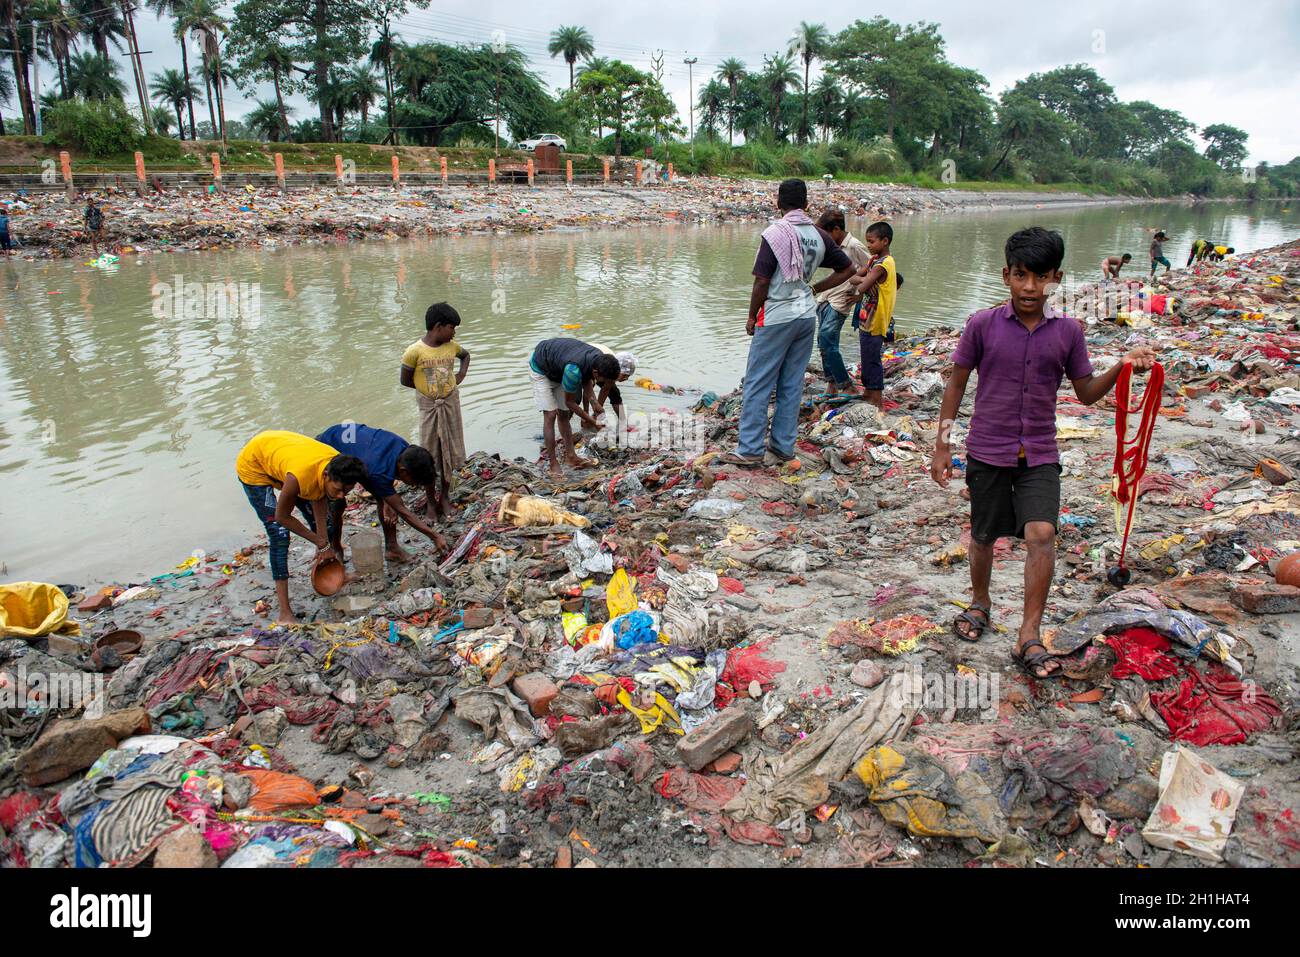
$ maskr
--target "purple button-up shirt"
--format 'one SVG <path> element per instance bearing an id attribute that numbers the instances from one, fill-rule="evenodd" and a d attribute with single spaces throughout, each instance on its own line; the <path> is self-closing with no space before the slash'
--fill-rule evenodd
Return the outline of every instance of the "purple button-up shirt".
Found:
<path id="1" fill-rule="evenodd" d="M 1047 315 L 1031 333 L 1017 318 L 1010 303 L 973 313 L 966 323 L 952 361 L 956 366 L 978 371 L 975 407 L 966 441 L 968 456 L 994 466 L 1016 466 L 1022 447 L 1029 466 L 1059 462 L 1055 427 L 1057 396 L 1064 376 L 1074 381 L 1093 374 L 1082 327 L 1070 317 Z"/>

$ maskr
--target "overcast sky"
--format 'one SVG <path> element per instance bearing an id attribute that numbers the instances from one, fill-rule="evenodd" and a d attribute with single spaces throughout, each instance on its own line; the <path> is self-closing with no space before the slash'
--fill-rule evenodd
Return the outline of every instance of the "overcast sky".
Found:
<path id="1" fill-rule="evenodd" d="M 984 73 L 994 96 L 1027 74 L 1078 61 L 1092 65 L 1124 100 L 1145 100 L 1179 111 L 1200 127 L 1223 121 L 1248 131 L 1250 160 L 1281 164 L 1300 154 L 1300 69 L 1300 4 L 1294 0 L 1257 0 L 1249 4 L 1178 0 L 1046 0 L 1023 7 L 999 7 L 962 0 L 911 0 L 905 5 L 866 6 L 833 15 L 779 0 L 657 0 L 642 3 L 577 0 L 456 0 L 432 2 L 427 10 L 414 10 L 396 30 L 404 39 L 483 44 L 499 29 L 530 57 L 534 69 L 551 88 L 568 86 L 567 64 L 546 54 L 547 36 L 558 25 L 582 25 L 592 34 L 598 55 L 621 58 L 645 70 L 654 51 L 663 50 L 666 85 L 677 101 L 684 125 L 688 118 L 688 72 L 682 58 L 699 57 L 694 69 L 696 89 L 724 57 L 736 56 L 758 67 L 764 54 L 783 50 L 800 18 L 820 21 L 836 32 L 856 17 L 867 19 L 880 13 L 902 23 L 923 20 L 939 22 L 952 62 Z M 169 28 L 145 11 L 137 23 L 148 74 L 180 63 L 179 50 Z M 227 117 L 241 117 L 252 107 L 252 98 L 232 88 L 227 95 Z M 295 98 L 298 120 L 315 114 L 305 99 Z M 126 58 L 119 55 L 124 79 L 128 77 Z"/>

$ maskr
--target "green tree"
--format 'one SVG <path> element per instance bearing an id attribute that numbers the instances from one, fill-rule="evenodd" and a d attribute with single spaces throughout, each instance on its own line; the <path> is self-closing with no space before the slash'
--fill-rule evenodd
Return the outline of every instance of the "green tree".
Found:
<path id="1" fill-rule="evenodd" d="M 997 138 L 1004 148 L 1001 155 L 990 171 L 990 175 L 995 174 L 1006 162 L 1014 147 L 1026 147 L 1027 158 L 1049 164 L 1061 158 L 1069 158 L 1064 146 L 1072 125 L 1067 119 L 1045 107 L 1034 98 L 1008 91 L 1003 97 L 998 110 Z M 1038 147 L 1035 152 L 1030 147 Z"/>
<path id="2" fill-rule="evenodd" d="M 1016 83 L 1012 90 L 1018 95 L 1032 98 L 1046 108 L 1070 121 L 1069 144 L 1074 157 L 1122 158 L 1126 149 L 1124 114 L 1111 86 L 1091 67 L 1083 64 L 1074 64 L 1030 76 Z"/>
<path id="3" fill-rule="evenodd" d="M 738 110 L 738 88 L 741 81 L 746 75 L 746 68 L 744 63 L 739 59 L 732 57 L 722 61 L 717 70 L 716 77 L 728 86 L 729 94 L 727 113 L 728 123 L 729 145 L 734 145 L 734 125 Z"/>
<path id="4" fill-rule="evenodd" d="M 621 160 L 624 129 L 637 122 L 639 101 L 654 78 L 621 61 L 615 60 L 604 64 L 604 70 L 590 68 L 583 71 L 578 78 L 575 90 L 578 94 L 590 97 L 600 128 L 608 127 L 614 131 L 615 161 Z"/>
<path id="5" fill-rule="evenodd" d="M 172 20 L 174 36 L 180 49 L 182 62 L 182 72 L 187 86 L 195 91 L 193 95 L 187 96 L 186 103 L 191 139 L 196 139 L 194 108 L 194 97 L 198 95 L 198 86 L 191 83 L 191 74 L 188 59 L 188 45 L 185 23 L 189 0 L 146 0 L 146 4 L 160 20 L 166 17 Z M 182 139 L 184 138 L 182 125 Z"/>
<path id="6" fill-rule="evenodd" d="M 120 52 L 126 30 L 119 3 L 114 0 L 71 0 L 70 9 L 82 26 L 83 34 L 90 39 L 95 50 L 101 56 L 107 58 L 109 54 L 109 44 L 112 43 Z"/>
<path id="7" fill-rule="evenodd" d="M 909 135 L 929 133 L 934 128 L 935 84 L 946 64 L 943 40 L 935 23 L 913 24 L 903 27 L 883 17 L 876 17 L 869 21 L 858 20 L 835 36 L 828 70 L 849 88 L 883 105 L 885 134 L 893 140 L 901 123 L 906 123 Z"/>
<path id="8" fill-rule="evenodd" d="M 552 58 L 562 55 L 569 67 L 570 77 L 570 90 L 574 89 L 575 77 L 575 64 L 579 58 L 589 58 L 594 55 L 594 44 L 591 35 L 583 26 L 563 26 L 552 32 L 548 46 L 548 52 Z"/>
<path id="9" fill-rule="evenodd" d="M 86 100 L 98 100 L 123 99 L 126 91 L 125 85 L 118 76 L 119 70 L 118 65 L 99 53 L 81 52 L 72 56 L 70 65 L 69 86 L 74 95 Z"/>
<path id="10" fill-rule="evenodd" d="M 823 74 L 811 94 L 812 98 L 813 119 L 822 132 L 822 142 L 829 142 L 830 131 L 839 125 L 843 106 L 843 97 L 838 83 L 829 74 Z"/>
<path id="11" fill-rule="evenodd" d="M 242 119 L 244 124 L 257 138 L 274 142 L 280 142 L 288 138 L 288 128 L 285 123 L 286 115 L 293 112 L 291 107 L 286 107 L 279 101 L 257 100 L 255 108 Z"/>
<path id="12" fill-rule="evenodd" d="M 192 97 L 200 95 L 196 87 L 180 70 L 169 68 L 153 75 L 150 91 L 155 97 L 174 109 L 180 140 L 186 139 L 182 109 Z"/>
<path id="13" fill-rule="evenodd" d="M 775 137 L 783 138 L 782 110 L 786 91 L 799 85 L 799 78 L 790 59 L 782 55 L 777 55 L 765 60 L 764 68 L 759 78 L 768 110 L 770 126 Z"/>
<path id="14" fill-rule="evenodd" d="M 60 93 L 63 98 L 69 97 L 67 82 L 67 66 L 69 56 L 83 30 L 83 25 L 76 15 L 65 8 L 60 0 L 33 0 L 27 7 L 28 16 L 37 22 L 39 39 L 43 46 L 43 54 L 56 65 L 59 75 Z"/>
<path id="15" fill-rule="evenodd" d="M 169 136 L 171 131 L 172 114 L 166 106 L 158 105 L 152 108 L 151 113 L 151 117 L 153 128 L 162 136 Z M 183 125 L 181 128 L 181 139 L 183 139 Z M 177 119 L 179 125 L 179 113 Z"/>
<path id="16" fill-rule="evenodd" d="M 826 54 L 830 49 L 830 35 L 824 24 L 811 24 L 802 20 L 790 42 L 788 52 L 802 60 L 804 70 L 803 83 L 803 110 L 799 134 L 801 141 L 805 142 L 810 138 L 809 117 L 809 75 L 812 62 Z"/>
<path id="17" fill-rule="evenodd" d="M 1239 128 L 1226 124 L 1212 124 L 1202 129 L 1200 135 L 1207 144 L 1203 155 L 1226 171 L 1235 172 L 1242 166 L 1248 154 L 1246 143 L 1249 135 Z"/>
<path id="18" fill-rule="evenodd" d="M 711 79 L 700 89 L 697 106 L 700 112 L 700 128 L 706 131 L 711 140 L 715 138 L 726 114 L 729 100 L 729 91 L 723 83 L 716 79 Z"/>
<path id="19" fill-rule="evenodd" d="M 367 66 L 353 66 L 345 75 L 343 80 L 344 92 L 349 110 L 359 113 L 363 125 L 368 123 L 369 110 L 384 92 L 378 78 Z"/>

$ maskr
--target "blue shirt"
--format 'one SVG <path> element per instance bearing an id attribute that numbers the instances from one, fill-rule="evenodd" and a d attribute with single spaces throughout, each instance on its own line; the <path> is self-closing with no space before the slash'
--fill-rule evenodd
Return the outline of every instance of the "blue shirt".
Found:
<path id="1" fill-rule="evenodd" d="M 365 464 L 369 477 L 360 483 L 374 498 L 381 500 L 397 493 L 394 487 L 398 458 L 410 446 L 407 441 L 394 433 L 360 424 L 337 424 L 328 428 L 316 437 L 317 441 L 332 447 L 340 453 L 357 457 Z"/>

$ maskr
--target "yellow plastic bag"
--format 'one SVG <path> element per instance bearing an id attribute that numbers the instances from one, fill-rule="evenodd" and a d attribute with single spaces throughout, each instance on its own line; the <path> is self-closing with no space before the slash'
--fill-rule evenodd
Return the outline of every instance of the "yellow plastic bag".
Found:
<path id="1" fill-rule="evenodd" d="M 632 582 L 629 578 L 625 569 L 619 567 L 614 574 L 607 586 L 607 607 L 610 622 L 614 619 L 637 609 L 637 600 Z"/>
<path id="2" fill-rule="evenodd" d="M 68 620 L 69 602 L 63 591 L 54 585 L 34 582 L 19 582 L 0 586 L 0 638 L 9 637 L 36 638 L 55 632 L 66 635 L 81 636 L 80 623 Z"/>

